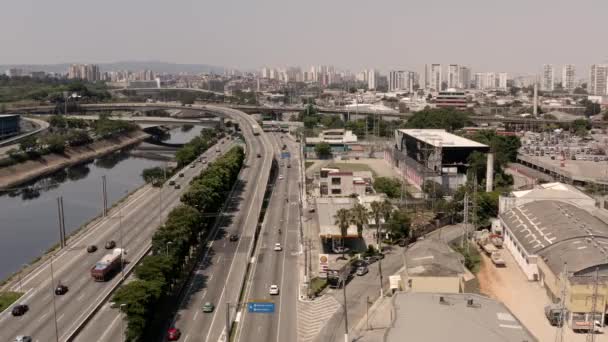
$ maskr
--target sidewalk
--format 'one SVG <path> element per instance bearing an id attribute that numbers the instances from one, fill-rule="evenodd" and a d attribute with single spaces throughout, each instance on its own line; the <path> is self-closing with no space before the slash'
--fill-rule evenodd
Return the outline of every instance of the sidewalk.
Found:
<path id="1" fill-rule="evenodd" d="M 352 331 L 349 336 L 349 340 L 360 342 L 382 342 L 392 324 L 394 316 L 393 297 L 384 297 L 377 300 L 370 308 L 368 317 L 361 320 Z"/>

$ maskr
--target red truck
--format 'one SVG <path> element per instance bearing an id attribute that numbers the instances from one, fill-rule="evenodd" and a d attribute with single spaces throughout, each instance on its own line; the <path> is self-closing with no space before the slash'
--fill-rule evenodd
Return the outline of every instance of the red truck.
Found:
<path id="1" fill-rule="evenodd" d="M 123 255 L 127 253 L 123 249 L 119 248 L 114 248 L 112 253 L 104 255 L 101 260 L 94 265 L 91 270 L 91 275 L 95 281 L 101 282 L 108 281 L 121 267 Z"/>

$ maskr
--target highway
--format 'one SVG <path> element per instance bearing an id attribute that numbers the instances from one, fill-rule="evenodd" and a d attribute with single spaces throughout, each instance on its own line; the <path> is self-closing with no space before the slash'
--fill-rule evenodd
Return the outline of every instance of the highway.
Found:
<path id="1" fill-rule="evenodd" d="M 271 142 L 265 133 L 247 140 L 247 151 L 246 166 L 238 178 L 243 181 L 244 187 L 239 199 L 232 202 L 232 208 L 227 211 L 234 213 L 228 221 L 223 223 L 222 231 L 226 233 L 214 240 L 198 265 L 194 275 L 187 284 L 185 294 L 181 301 L 173 322 L 174 326 L 182 331 L 181 341 L 218 341 L 225 331 L 226 313 L 226 303 L 236 304 L 238 301 L 247 265 L 253 246 L 253 240 L 269 176 L 273 156 Z M 212 313 L 203 313 L 201 307 L 206 302 L 212 302 L 216 308 Z M 238 241 L 231 242 L 226 238 L 231 234 L 239 235 Z M 241 125 L 241 129 L 251 135 L 251 126 Z M 235 317 L 235 307 L 230 307 L 231 319 Z M 227 113 L 234 110 L 223 108 Z M 255 125 L 255 121 L 251 118 L 251 125 Z"/>
<path id="2" fill-rule="evenodd" d="M 0 315 L 0 341 L 11 341 L 18 335 L 32 335 L 35 341 L 55 341 L 57 336 L 59 341 L 65 341 L 74 330 L 83 322 L 86 317 L 121 279 L 121 274 L 116 275 L 110 282 L 94 282 L 90 275 L 90 268 L 107 252 L 104 248 L 105 241 L 114 240 L 119 248 L 122 241 L 127 252 L 125 272 L 129 271 L 135 265 L 132 261 L 138 260 L 147 251 L 153 233 L 172 208 L 180 203 L 179 198 L 187 187 L 177 190 L 167 185 L 161 189 L 145 186 L 130 196 L 127 200 L 110 211 L 108 216 L 95 224 L 84 233 L 72 240 L 68 240 L 68 246 L 55 254 L 52 263 L 54 283 L 51 283 L 51 263 L 50 259 L 23 278 L 21 284 L 25 295 L 18 301 L 29 305 L 30 311 L 20 317 L 13 317 L 8 309 Z M 198 162 L 194 168 L 187 167 L 183 169 L 184 177 L 177 177 L 177 182 L 186 185 L 192 177 L 199 174 L 204 164 Z M 62 296 L 55 296 L 53 290 L 58 282 L 68 286 L 70 291 Z M 87 253 L 86 248 L 89 244 L 98 246 L 98 251 L 94 253 Z M 213 148 L 205 153 L 208 159 L 214 158 L 217 154 Z M 53 297 L 55 297 L 57 324 L 57 335 L 55 329 L 55 314 L 53 310 Z M 13 290 L 19 290 L 19 283 L 13 285 Z M 223 144 L 223 148 L 227 150 L 227 144 Z"/>
<path id="3" fill-rule="evenodd" d="M 84 232 L 68 242 L 68 247 L 56 253 L 53 259 L 54 282 L 51 282 L 51 261 L 47 260 L 29 274 L 23 277 L 21 284 L 25 293 L 19 303 L 29 304 L 30 311 L 20 317 L 12 317 L 9 309 L 0 314 L 0 341 L 11 341 L 18 335 L 32 335 L 35 341 L 66 341 L 82 324 L 88 315 L 101 305 L 104 298 L 108 296 L 112 289 L 121 279 L 120 274 L 107 283 L 93 282 L 88 271 L 105 253 L 103 246 L 107 240 L 115 240 L 120 248 L 121 235 L 119 227 L 122 226 L 122 240 L 127 251 L 127 261 L 137 260 L 146 253 L 150 244 L 150 238 L 158 226 L 172 208 L 179 204 L 179 197 L 188 188 L 184 186 L 179 190 L 166 186 L 161 190 L 147 186 L 134 193 L 121 205 L 110 211 L 108 217 L 95 223 Z M 223 108 L 206 108 L 215 111 L 220 115 L 231 118 L 240 123 L 247 141 L 253 139 L 251 125 L 256 125 L 253 119 L 241 112 Z M 177 180 L 186 184 L 191 178 L 199 173 L 202 167 L 200 163 L 194 168 L 184 168 L 184 177 Z M 59 281 L 68 286 L 70 291 L 64 296 L 54 296 L 53 289 Z M 86 247 L 92 244 L 98 245 L 99 251 L 90 254 L 86 253 Z M 264 154 L 265 168 L 270 169 L 269 157 Z M 125 269 L 127 273 L 136 263 L 130 262 Z M 11 290 L 19 290 L 19 285 L 14 282 Z M 217 153 L 210 150 L 208 160 Z M 53 297 L 55 297 L 56 316 L 53 309 Z M 55 330 L 55 316 L 58 324 Z M 162 217 L 158 214 L 162 210 Z"/>
<path id="4" fill-rule="evenodd" d="M 240 320 L 235 335 L 235 341 L 251 342 L 260 341 L 276 342 L 283 341 L 297 341 L 297 302 L 299 294 L 299 272 L 297 260 L 300 250 L 299 238 L 300 234 L 299 222 L 300 218 L 300 199 L 299 186 L 300 176 L 299 145 L 286 136 L 282 139 L 280 133 L 271 134 L 275 154 L 280 158 L 283 144 L 287 145 L 287 150 L 290 154 L 290 159 L 280 159 L 279 175 L 283 178 L 276 181 L 256 251 L 253 265 L 247 284 L 244 298 L 245 306 L 241 312 Z M 249 313 L 246 307 L 246 303 L 253 302 L 269 302 L 275 303 L 275 313 Z M 269 295 L 269 286 L 278 285 L 280 290 L 279 295 Z M 280 243 L 283 251 L 274 251 L 275 243 Z"/>

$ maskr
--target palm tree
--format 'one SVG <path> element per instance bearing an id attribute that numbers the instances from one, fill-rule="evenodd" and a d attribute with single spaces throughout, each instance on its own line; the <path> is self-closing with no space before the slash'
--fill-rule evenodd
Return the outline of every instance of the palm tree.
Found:
<path id="1" fill-rule="evenodd" d="M 388 223 L 393 211 L 393 206 L 391 202 L 387 199 L 386 199 L 381 203 L 381 207 L 380 209 L 382 216 L 384 220 L 384 225 L 388 224 Z"/>
<path id="2" fill-rule="evenodd" d="M 370 203 L 371 210 L 370 217 L 374 219 L 376 226 L 376 245 L 379 251 L 380 247 L 379 243 L 380 231 L 380 221 L 381 217 L 383 214 L 382 203 L 377 201 L 374 201 Z"/>
<path id="3" fill-rule="evenodd" d="M 369 218 L 369 213 L 367 209 L 363 204 L 357 203 L 350 210 L 351 218 L 350 223 L 351 223 L 357 226 L 357 232 L 360 239 L 362 237 L 363 227 L 368 224 Z"/>
<path id="4" fill-rule="evenodd" d="M 349 210 L 343 208 L 338 210 L 334 216 L 335 220 L 335 224 L 340 228 L 340 232 L 342 240 L 342 258 L 345 259 L 344 247 L 344 243 L 347 233 L 347 231 L 351 221 L 351 214 Z"/>

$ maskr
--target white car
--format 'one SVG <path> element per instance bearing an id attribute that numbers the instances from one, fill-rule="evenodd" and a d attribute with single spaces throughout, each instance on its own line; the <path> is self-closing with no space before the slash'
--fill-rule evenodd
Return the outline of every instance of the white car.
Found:
<path id="1" fill-rule="evenodd" d="M 279 289 L 278 285 L 271 285 L 269 289 L 269 294 L 272 295 L 278 295 L 279 293 Z"/>
<path id="2" fill-rule="evenodd" d="M 17 342 L 32 342 L 32 338 L 29 336 L 17 336 L 14 341 Z"/>
<path id="3" fill-rule="evenodd" d="M 280 174 L 278 179 L 280 180 L 283 180 L 285 178 L 281 175 Z"/>
<path id="4" fill-rule="evenodd" d="M 280 243 L 275 243 L 274 250 L 275 251 L 282 251 L 282 247 Z"/>

